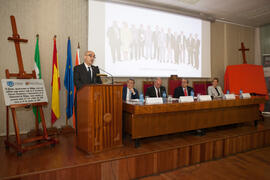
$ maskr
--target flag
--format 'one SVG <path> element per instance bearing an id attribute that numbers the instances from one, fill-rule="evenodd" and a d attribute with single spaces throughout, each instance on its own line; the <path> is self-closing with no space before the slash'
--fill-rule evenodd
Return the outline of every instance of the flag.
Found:
<path id="1" fill-rule="evenodd" d="M 36 41 L 35 53 L 34 60 L 34 69 L 36 73 L 36 77 L 37 79 L 41 79 L 41 72 L 40 61 L 39 46 L 39 38 L 37 34 Z M 36 116 L 37 111 L 37 107 L 35 106 L 33 106 L 33 111 L 35 115 L 36 118 L 37 114 Z M 41 120 L 41 117 L 39 111 L 38 113 L 38 121 L 40 124 Z"/>
<path id="2" fill-rule="evenodd" d="M 79 55 L 80 49 L 79 44 L 78 42 L 78 47 L 76 51 L 76 55 L 75 66 L 76 66 L 80 64 L 80 59 Z M 75 105 L 73 108 L 73 127 L 76 128 L 76 124 L 75 109 Z M 74 84 L 74 101 L 75 99 L 76 91 L 76 87 Z"/>
<path id="3" fill-rule="evenodd" d="M 59 100 L 60 82 L 59 69 L 58 64 L 58 60 L 56 44 L 56 38 L 54 38 L 54 44 L 53 55 L 52 72 L 52 80 L 51 84 L 52 88 L 52 95 L 51 112 L 51 119 L 52 125 L 60 116 L 60 104 Z"/>
<path id="4" fill-rule="evenodd" d="M 67 98 L 66 115 L 68 120 L 71 116 L 72 118 L 73 110 L 73 105 L 74 99 L 73 101 L 74 95 L 74 91 L 73 74 L 72 60 L 71 49 L 71 44 L 70 39 L 68 39 L 67 54 L 66 68 L 65 71 L 64 85 L 67 91 Z"/>

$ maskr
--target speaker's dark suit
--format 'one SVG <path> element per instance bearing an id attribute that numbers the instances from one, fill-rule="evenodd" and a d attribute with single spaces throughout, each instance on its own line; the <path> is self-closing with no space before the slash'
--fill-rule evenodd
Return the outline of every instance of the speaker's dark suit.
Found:
<path id="1" fill-rule="evenodd" d="M 75 101 L 74 104 L 75 108 L 76 126 L 76 134 L 77 132 L 77 91 L 83 87 L 84 86 L 90 84 L 102 84 L 101 78 L 96 76 L 98 73 L 99 75 L 99 68 L 96 66 L 91 65 L 92 71 L 92 79 L 90 74 L 86 68 L 85 64 L 83 63 L 74 67 L 74 84 L 76 87 Z"/>
<path id="2" fill-rule="evenodd" d="M 74 83 L 76 87 L 76 90 L 78 90 L 84 86 L 84 85 L 91 84 L 101 84 L 102 82 L 100 78 L 95 75 L 99 74 L 99 68 L 96 66 L 91 65 L 92 71 L 92 76 L 93 76 L 90 80 L 90 76 L 88 70 L 86 68 L 84 63 L 81 64 L 74 67 Z"/>
<path id="3" fill-rule="evenodd" d="M 155 92 L 155 88 L 156 87 L 152 86 L 147 88 L 146 95 L 145 96 L 153 97 L 157 97 L 156 90 Z M 160 95 L 162 98 L 164 91 L 165 93 L 167 98 L 166 88 L 164 86 L 160 86 Z"/>
<path id="4" fill-rule="evenodd" d="M 134 96 L 132 92 L 131 94 L 131 99 L 139 99 L 139 95 L 138 90 L 134 88 L 135 93 Z M 123 94 L 122 98 L 125 102 L 126 99 L 127 93 L 127 87 L 123 87 Z"/>
<path id="5" fill-rule="evenodd" d="M 181 86 L 177 87 L 174 91 L 174 96 L 172 97 L 176 98 L 179 98 L 181 96 L 185 96 L 183 89 L 183 88 L 184 87 Z M 193 88 L 188 86 L 187 87 L 188 96 L 192 95 L 191 94 L 191 90 L 192 91 L 194 92 Z"/>

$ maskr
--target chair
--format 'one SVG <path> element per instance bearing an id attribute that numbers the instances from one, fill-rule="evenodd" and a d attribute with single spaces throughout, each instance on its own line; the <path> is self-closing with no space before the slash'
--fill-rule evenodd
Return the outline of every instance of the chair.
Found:
<path id="1" fill-rule="evenodd" d="M 176 75 L 171 75 L 171 76 L 168 80 L 168 95 L 173 95 L 174 93 L 175 88 L 179 87 L 180 85 L 181 87 L 182 78 L 181 78 Z"/>
<path id="2" fill-rule="evenodd" d="M 143 81 L 143 85 L 142 90 L 143 88 L 143 94 L 145 95 L 148 87 L 150 87 L 154 85 L 154 81 Z"/>
<path id="3" fill-rule="evenodd" d="M 208 94 L 207 89 L 209 88 L 207 87 L 212 85 L 211 81 L 193 81 L 193 83 L 194 95 L 197 96 L 197 94 L 206 95 Z"/>
<path id="4" fill-rule="evenodd" d="M 114 81 L 115 84 L 120 84 L 124 86 L 122 87 L 127 87 L 127 81 Z"/>

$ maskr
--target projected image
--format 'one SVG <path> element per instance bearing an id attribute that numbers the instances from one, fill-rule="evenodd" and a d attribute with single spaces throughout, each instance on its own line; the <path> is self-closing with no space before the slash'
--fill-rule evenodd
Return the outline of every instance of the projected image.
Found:
<path id="1" fill-rule="evenodd" d="M 89 49 L 96 50 L 98 57 L 96 60 L 96 64 L 115 76 L 122 77 L 168 77 L 173 74 L 182 77 L 210 77 L 210 23 L 202 20 L 161 11 L 113 3 L 108 3 L 96 1 L 90 1 L 89 10 Z"/>
<path id="2" fill-rule="evenodd" d="M 162 63 L 179 64 L 185 64 L 189 65 L 198 70 L 199 68 L 200 43 L 200 39 L 198 39 L 198 34 L 190 34 L 187 36 L 182 32 L 178 33 L 176 32 L 172 33 L 170 28 L 168 28 L 166 33 L 162 27 L 156 26 L 155 29 L 149 25 L 145 26 L 142 24 L 136 27 L 134 24 L 130 25 L 125 22 L 120 23 L 115 20 L 112 25 L 106 31 L 111 52 L 111 56 L 113 63 L 120 63 L 124 61 L 149 61 Z M 121 23 L 121 26 L 117 25 Z"/>

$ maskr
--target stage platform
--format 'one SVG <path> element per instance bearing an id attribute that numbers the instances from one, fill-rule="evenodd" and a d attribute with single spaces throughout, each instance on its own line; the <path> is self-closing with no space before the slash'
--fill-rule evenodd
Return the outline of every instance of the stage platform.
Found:
<path id="1" fill-rule="evenodd" d="M 82 180 L 87 179 L 120 180 L 133 179 L 159 173 L 194 164 L 217 159 L 258 148 L 265 147 L 270 145 L 270 119 L 268 118 L 264 121 L 260 121 L 256 127 L 251 123 L 208 129 L 206 136 L 197 136 L 191 132 L 182 133 L 142 139 L 140 148 L 134 148 L 134 142 L 130 138 L 126 138 L 122 147 L 108 151 L 95 154 L 87 154 L 77 149 L 74 134 L 65 135 L 61 135 L 57 137 L 61 142 L 54 147 L 45 147 L 26 152 L 21 157 L 17 157 L 17 153 L 12 149 L 6 150 L 4 143 L 4 137 L 0 137 L 0 159 L 1 163 L 0 174 L 0 179 L 19 179 L 52 180 L 56 179 L 75 180 L 75 179 Z"/>

